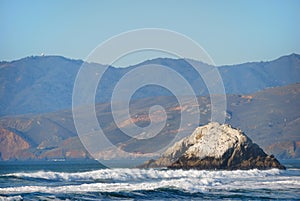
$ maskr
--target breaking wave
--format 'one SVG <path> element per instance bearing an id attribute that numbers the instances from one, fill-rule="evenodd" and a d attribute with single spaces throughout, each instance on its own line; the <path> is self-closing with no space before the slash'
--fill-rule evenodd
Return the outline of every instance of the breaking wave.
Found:
<path id="1" fill-rule="evenodd" d="M 183 179 L 216 178 L 230 178 L 234 179 L 248 177 L 246 178 L 259 177 L 264 177 L 274 175 L 278 175 L 283 171 L 276 169 L 266 170 L 262 171 L 256 169 L 244 171 L 243 170 L 227 171 L 213 171 L 201 170 L 203 171 L 195 170 L 181 170 L 147 169 L 103 169 L 91 171 L 72 173 L 59 172 L 45 171 L 41 171 L 26 173 L 18 172 L 20 173 L 15 173 L 0 175 L 0 177 L 12 177 L 24 179 L 42 179 L 46 180 L 69 181 L 96 181 L 100 180 L 105 181 L 112 181 L 116 182 L 123 181 L 138 181 L 168 179 Z"/>
<path id="2" fill-rule="evenodd" d="M 245 171 L 240 170 L 232 171 L 220 171 L 176 170 L 142 169 L 102 169 L 93 171 L 73 173 L 55 172 L 47 172 L 41 171 L 29 173 L 17 173 L 0 175 L 3 177 L 10 177 L 22 179 L 39 179 L 53 181 L 82 182 L 78 185 L 48 186 L 25 186 L 0 188 L 0 193 L 14 193 L 21 192 L 25 193 L 40 192 L 52 193 L 75 192 L 95 192 L 99 191 L 104 192 L 132 191 L 143 190 L 153 190 L 161 188 L 170 188 L 192 192 L 205 192 L 211 189 L 239 189 L 242 187 L 245 189 L 258 189 L 263 188 L 278 189 L 282 189 L 283 185 L 287 188 L 300 188 L 300 176 L 291 178 L 288 176 L 282 177 L 279 181 L 277 177 L 284 171 L 276 169 L 262 171 L 257 169 Z"/>

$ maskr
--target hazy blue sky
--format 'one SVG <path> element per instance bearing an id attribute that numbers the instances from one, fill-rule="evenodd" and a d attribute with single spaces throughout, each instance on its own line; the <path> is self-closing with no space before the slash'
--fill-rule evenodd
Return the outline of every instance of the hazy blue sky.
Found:
<path id="1" fill-rule="evenodd" d="M 217 64 L 230 64 L 251 61 L 270 60 L 286 54 L 295 53 L 300 53 L 300 0 L 262 1 L 180 1 L 160 1 L 156 0 L 146 1 L 100 1 L 54 0 L 44 1 L 34 0 L 24 1 L 0 0 L 0 60 L 12 60 L 31 55 L 38 55 L 42 53 L 60 55 L 71 58 L 79 58 L 83 59 L 100 43 L 115 35 L 132 29 L 145 28 L 163 28 L 173 30 L 188 36 L 200 44 L 210 55 Z"/>

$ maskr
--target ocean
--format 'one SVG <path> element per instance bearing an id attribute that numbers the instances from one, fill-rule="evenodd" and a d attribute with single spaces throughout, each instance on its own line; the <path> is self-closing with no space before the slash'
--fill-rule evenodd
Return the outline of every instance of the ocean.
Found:
<path id="1" fill-rule="evenodd" d="M 231 171 L 183 170 L 153 169 L 119 168 L 106 168 L 95 162 L 83 161 L 74 161 L 72 162 L 60 161 L 54 162 L 34 162 L 30 163 L 14 162 L 0 162 L 0 200 L 300 200 L 300 165 L 299 161 L 286 161 L 283 163 L 287 166 L 287 170 L 283 170 L 273 169 L 264 171 L 255 169 L 246 171 L 240 170 Z"/>

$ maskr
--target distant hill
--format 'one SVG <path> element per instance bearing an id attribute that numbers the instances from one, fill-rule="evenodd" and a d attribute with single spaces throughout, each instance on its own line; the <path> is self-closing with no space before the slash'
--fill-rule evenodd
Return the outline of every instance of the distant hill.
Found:
<path id="1" fill-rule="evenodd" d="M 77 73 L 83 61 L 79 60 L 73 60 L 58 56 L 34 56 L 10 62 L 0 62 L 0 116 L 25 114 L 32 113 L 36 114 L 45 113 L 71 108 L 71 100 L 74 81 Z M 231 94 L 246 94 L 253 93 L 271 87 L 284 86 L 290 84 L 300 82 L 300 55 L 294 54 L 281 57 L 273 61 L 265 62 L 255 62 L 236 65 L 218 67 L 224 82 L 226 93 Z M 117 82 L 126 72 L 145 64 L 159 64 L 167 66 L 179 72 L 191 85 L 197 94 L 203 96 L 207 95 L 207 90 L 205 85 L 202 80 L 186 61 L 179 59 L 158 58 L 144 62 L 140 64 L 126 68 L 118 68 L 110 67 L 105 74 L 105 78 L 98 89 L 96 97 L 96 102 L 108 102 L 111 96 L 112 90 Z M 143 90 L 137 92 L 134 98 L 137 99 L 159 96 L 170 96 L 169 92 L 165 90 L 157 90 L 157 88 L 148 87 Z M 104 67 L 99 64 L 92 65 L 98 65 L 99 69 Z M 201 65 L 207 65 L 200 62 L 197 62 Z"/>
<path id="2" fill-rule="evenodd" d="M 300 112 L 299 108 L 300 98 L 300 83 L 285 86 L 269 88 L 259 92 L 246 95 L 227 95 L 227 107 L 226 122 L 237 128 L 242 129 L 251 139 L 265 150 L 269 154 L 273 154 L 277 157 L 282 159 L 293 158 L 300 158 Z M 44 160 L 59 159 L 90 158 L 77 136 L 70 109 L 56 112 L 45 114 L 30 114 L 6 117 L 0 118 L 0 155 L 1 160 L 15 160 L 40 159 Z M 148 109 L 150 105 L 161 104 L 166 110 L 168 119 L 164 129 L 159 135 L 151 140 L 146 141 L 130 139 L 121 132 L 113 122 L 109 111 L 110 105 L 106 103 L 96 105 L 97 115 L 108 137 L 122 149 L 134 153 L 145 152 L 149 152 L 153 151 L 153 145 L 161 144 L 163 146 L 167 143 L 170 137 L 174 137 L 177 131 L 181 112 L 191 113 L 193 111 L 188 103 L 180 109 L 175 99 L 171 97 L 154 97 L 132 101 L 132 114 L 133 122 L 140 126 L 149 125 Z M 209 98 L 205 96 L 200 96 L 199 100 L 201 120 L 200 124 L 205 124 L 209 122 L 210 112 L 210 102 Z M 190 135 L 197 125 L 184 125 L 183 129 L 186 135 Z M 106 159 L 114 158 L 114 154 L 109 152 L 99 153 L 98 156 Z M 125 121 L 121 124 L 125 127 L 133 126 L 129 121 Z"/>

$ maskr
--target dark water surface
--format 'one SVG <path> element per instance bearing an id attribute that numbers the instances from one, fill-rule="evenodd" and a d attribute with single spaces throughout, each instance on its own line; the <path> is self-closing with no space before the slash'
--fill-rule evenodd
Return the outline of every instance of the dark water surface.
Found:
<path id="1" fill-rule="evenodd" d="M 282 161 L 288 168 L 287 170 L 279 170 L 275 169 L 263 171 L 259 170 L 253 170 L 243 171 L 239 170 L 233 171 L 212 171 L 151 169 L 117 168 L 105 168 L 96 162 L 86 161 L 78 161 L 68 162 L 64 161 L 50 162 L 33 162 L 29 163 L 13 162 L 4 162 L 0 163 L 0 200 L 112 200 L 192 200 L 271 200 L 300 200 L 300 162 L 296 160 Z"/>

